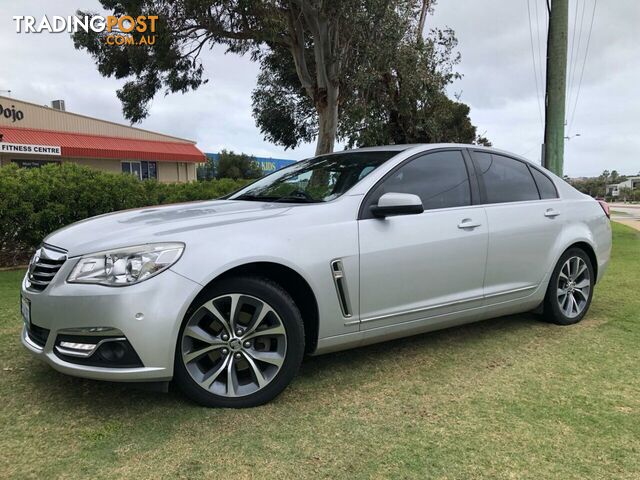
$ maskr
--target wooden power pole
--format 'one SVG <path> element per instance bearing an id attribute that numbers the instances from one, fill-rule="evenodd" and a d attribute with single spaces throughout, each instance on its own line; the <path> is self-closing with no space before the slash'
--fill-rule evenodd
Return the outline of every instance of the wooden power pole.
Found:
<path id="1" fill-rule="evenodd" d="M 564 144 L 566 81 L 568 33 L 568 0 L 550 0 L 549 20 L 547 46 L 545 113 L 544 152 L 544 166 L 559 176 L 563 176 Z"/>

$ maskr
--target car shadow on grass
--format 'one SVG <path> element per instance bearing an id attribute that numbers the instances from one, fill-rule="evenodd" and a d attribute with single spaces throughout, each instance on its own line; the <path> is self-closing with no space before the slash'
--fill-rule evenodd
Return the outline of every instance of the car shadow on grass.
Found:
<path id="1" fill-rule="evenodd" d="M 305 358 L 301 370 L 289 388 L 275 401 L 294 402 L 304 397 L 322 395 L 323 387 L 330 385 L 334 394 L 342 389 L 353 391 L 360 384 L 371 380 L 371 371 L 393 370 L 402 357 L 436 366 L 446 360 L 449 366 L 472 359 L 484 342 L 490 342 L 494 345 L 508 344 L 510 348 L 517 348 L 519 342 L 528 342 L 533 337 L 544 334 L 555 327 L 541 322 L 538 316 L 530 313 L 486 320 L 479 322 L 398 339 L 325 355 Z M 32 369 L 27 382 L 38 384 L 39 392 L 46 392 L 46 402 L 40 402 L 40 408 L 80 408 L 97 417 L 107 417 L 124 409 L 130 414 L 148 413 L 150 407 L 161 410 L 171 410 L 188 407 L 199 408 L 171 385 L 168 393 L 152 391 L 139 384 L 118 383 L 89 380 L 64 375 L 43 364 L 39 364 Z M 349 382 L 339 381 L 347 375 Z"/>
<path id="2" fill-rule="evenodd" d="M 333 376 L 348 375 L 349 382 L 337 387 L 352 390 L 360 384 L 370 382 L 370 370 L 391 372 L 406 360 L 408 364 L 417 363 L 437 369 L 443 366 L 449 368 L 476 362 L 479 356 L 486 355 L 488 363 L 503 355 L 505 348 L 518 350 L 534 338 L 548 334 L 548 331 L 559 331 L 556 326 L 541 321 L 541 317 L 532 313 L 527 313 L 496 318 L 373 344 L 352 349 L 308 358 L 304 361 L 297 381 L 312 384 L 331 382 Z"/>

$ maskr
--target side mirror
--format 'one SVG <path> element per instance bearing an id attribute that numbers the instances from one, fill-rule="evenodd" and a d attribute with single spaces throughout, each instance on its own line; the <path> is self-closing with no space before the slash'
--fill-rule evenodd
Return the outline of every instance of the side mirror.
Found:
<path id="1" fill-rule="evenodd" d="M 372 205 L 370 208 L 373 215 L 378 218 L 383 218 L 389 216 L 419 214 L 424 212 L 423 204 L 419 196 L 412 194 L 390 192 L 382 195 L 379 199 L 377 205 Z"/>

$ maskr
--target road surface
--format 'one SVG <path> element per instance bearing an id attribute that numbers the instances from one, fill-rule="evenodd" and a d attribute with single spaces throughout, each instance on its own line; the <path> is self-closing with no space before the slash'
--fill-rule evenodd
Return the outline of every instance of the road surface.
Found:
<path id="1" fill-rule="evenodd" d="M 612 220 L 632 227 L 640 231 L 640 204 L 611 203 L 610 206 Z"/>

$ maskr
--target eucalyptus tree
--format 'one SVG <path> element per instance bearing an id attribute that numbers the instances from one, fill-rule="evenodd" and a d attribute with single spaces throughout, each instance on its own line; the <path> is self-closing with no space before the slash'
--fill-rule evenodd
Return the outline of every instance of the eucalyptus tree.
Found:
<path id="1" fill-rule="evenodd" d="M 117 93 L 122 103 L 125 117 L 136 123 L 147 117 L 150 102 L 159 91 L 184 92 L 197 88 L 207 81 L 200 57 L 203 50 L 218 44 L 225 45 L 230 53 L 250 54 L 256 59 L 274 50 L 285 51 L 295 68 L 298 86 L 314 109 L 317 123 L 317 153 L 333 151 L 338 124 L 341 77 L 348 71 L 359 68 L 353 61 L 359 58 L 358 51 L 364 32 L 374 27 L 373 17 L 380 11 L 405 9 L 404 4 L 413 5 L 411 0 L 289 0 L 248 1 L 244 0 L 100 0 L 102 7 L 114 15 L 128 15 L 135 19 L 141 15 L 156 15 L 156 42 L 150 46 L 112 45 L 106 43 L 107 32 L 80 32 L 73 35 L 76 48 L 85 50 L 93 56 L 102 75 L 128 80 Z M 134 31 L 128 34 L 134 37 L 146 34 Z"/>
<path id="2" fill-rule="evenodd" d="M 224 45 L 228 53 L 249 55 L 261 64 L 257 87 L 253 94 L 253 109 L 257 124 L 267 139 L 286 147 L 295 147 L 301 142 L 316 141 L 316 154 L 333 151 L 337 137 L 355 145 L 377 140 L 399 141 L 405 138 L 392 133 L 386 137 L 379 132 L 399 130 L 419 117 L 405 115 L 405 103 L 413 111 L 427 113 L 421 102 L 423 97 L 432 100 L 431 111 L 448 104 L 442 90 L 455 76 L 451 69 L 456 62 L 455 38 L 450 30 L 433 30 L 423 39 L 423 27 L 436 0 L 99 0 L 102 6 L 113 15 L 128 15 L 135 19 L 141 15 L 157 15 L 155 43 L 145 45 L 114 45 L 106 42 L 109 32 L 79 32 L 74 35 L 75 48 L 87 51 L 95 60 L 101 75 L 126 80 L 116 94 L 122 103 L 124 116 L 135 124 L 148 116 L 151 100 L 159 93 L 185 92 L 196 89 L 208 81 L 201 58 L 202 52 L 216 45 Z M 369 129 L 378 133 L 370 139 L 361 133 Z M 129 35 L 136 41 L 144 34 L 133 30 Z M 412 72 L 411 64 L 420 61 L 425 65 Z"/>

